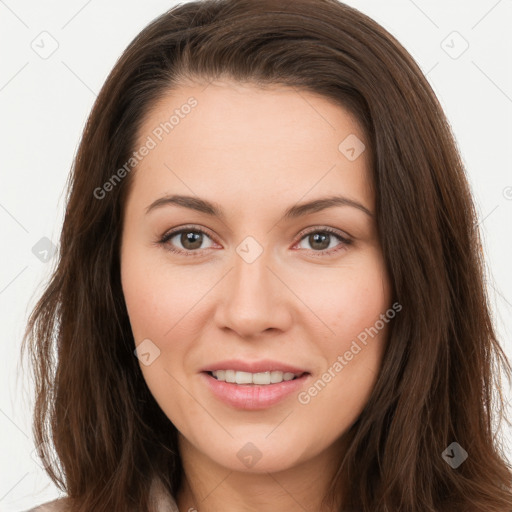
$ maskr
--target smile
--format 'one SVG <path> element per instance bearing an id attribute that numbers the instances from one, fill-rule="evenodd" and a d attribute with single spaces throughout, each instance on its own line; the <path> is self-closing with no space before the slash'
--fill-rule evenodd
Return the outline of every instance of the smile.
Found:
<path id="1" fill-rule="evenodd" d="M 263 410 L 282 402 L 288 397 L 304 388 L 312 375 L 306 372 L 299 375 L 289 372 L 285 373 L 278 371 L 253 373 L 228 370 L 202 371 L 200 376 L 213 396 L 222 402 L 237 409 L 250 410 Z"/>
<path id="2" fill-rule="evenodd" d="M 218 380 L 237 384 L 260 385 L 267 385 L 276 384 L 285 381 L 289 381 L 300 377 L 304 372 L 297 374 L 290 372 L 274 371 L 270 371 L 254 373 L 242 371 L 230 370 L 216 370 L 209 373 Z"/>

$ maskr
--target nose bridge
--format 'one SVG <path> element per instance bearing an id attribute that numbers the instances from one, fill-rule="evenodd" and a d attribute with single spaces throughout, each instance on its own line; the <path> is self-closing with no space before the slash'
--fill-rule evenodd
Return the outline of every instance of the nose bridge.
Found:
<path id="1" fill-rule="evenodd" d="M 270 271 L 268 270 L 269 262 L 267 251 L 262 251 L 262 253 L 255 258 L 251 253 L 254 249 L 250 247 L 247 249 L 247 244 L 241 244 L 237 250 L 237 254 L 234 258 L 234 269 L 232 273 L 233 288 L 233 292 L 240 296 L 239 298 L 249 297 L 253 297 L 255 292 L 263 292 L 262 300 L 270 291 L 271 283 L 269 283 L 269 277 Z M 247 251 L 245 254 L 241 254 L 242 251 Z"/>
<path id="2" fill-rule="evenodd" d="M 284 328 L 283 322 L 286 317 L 285 307 L 282 291 L 278 288 L 283 286 L 268 267 L 272 267 L 270 250 L 258 249 L 256 242 L 249 237 L 238 246 L 233 258 L 234 267 L 226 278 L 226 283 L 222 293 L 226 295 L 220 299 L 218 309 L 218 319 L 224 327 L 228 327 L 244 336 L 256 335 L 270 328 Z"/>

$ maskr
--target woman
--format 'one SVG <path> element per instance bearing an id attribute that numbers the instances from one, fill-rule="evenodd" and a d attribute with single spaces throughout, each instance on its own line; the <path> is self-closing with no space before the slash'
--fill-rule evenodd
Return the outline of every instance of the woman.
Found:
<path id="1" fill-rule="evenodd" d="M 510 378 L 510 366 L 497 340 L 487 304 L 475 210 L 456 145 L 438 101 L 416 63 L 391 35 L 365 15 L 335 0 L 212 0 L 178 5 L 154 21 L 129 45 L 107 80 L 90 115 L 73 168 L 57 271 L 29 320 L 26 337 L 35 368 L 37 391 L 34 425 L 40 456 L 47 459 L 54 444 L 60 466 L 49 463 L 46 471 L 68 497 L 46 504 L 48 510 L 81 511 L 197 510 L 201 512 L 246 510 L 385 511 L 511 511 L 511 469 L 496 443 L 491 422 L 503 401 L 496 394 L 500 367 Z"/>

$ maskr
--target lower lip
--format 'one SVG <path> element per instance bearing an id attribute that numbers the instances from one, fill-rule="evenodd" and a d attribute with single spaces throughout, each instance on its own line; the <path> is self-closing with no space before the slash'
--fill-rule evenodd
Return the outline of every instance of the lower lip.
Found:
<path id="1" fill-rule="evenodd" d="M 298 391 L 304 384 L 311 374 L 305 373 L 301 377 L 288 381 L 284 381 L 279 383 L 266 385 L 247 385 L 231 383 L 218 380 L 205 371 L 200 374 L 215 396 L 227 404 L 236 408 L 248 410 L 259 410 L 267 408 L 276 404 L 291 394 Z"/>

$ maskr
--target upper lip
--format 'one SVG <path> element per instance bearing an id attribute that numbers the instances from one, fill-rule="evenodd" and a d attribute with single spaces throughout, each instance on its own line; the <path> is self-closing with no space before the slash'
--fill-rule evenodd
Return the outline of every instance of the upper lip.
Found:
<path id="1" fill-rule="evenodd" d="M 231 359 L 221 361 L 207 365 L 201 371 L 206 372 L 220 370 L 229 370 L 242 371 L 252 373 L 258 373 L 270 371 L 276 371 L 289 372 L 298 375 L 305 373 L 310 373 L 306 370 L 289 364 L 267 359 L 254 361 Z"/>

